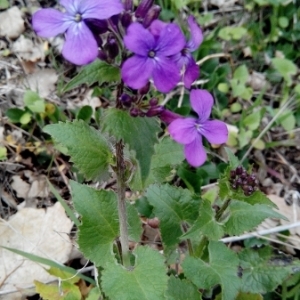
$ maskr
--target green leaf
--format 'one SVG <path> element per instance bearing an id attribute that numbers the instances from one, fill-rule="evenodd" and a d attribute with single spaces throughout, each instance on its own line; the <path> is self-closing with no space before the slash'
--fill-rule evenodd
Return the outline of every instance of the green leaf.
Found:
<path id="1" fill-rule="evenodd" d="M 154 152 L 154 145 L 157 141 L 157 133 L 159 132 L 160 128 L 156 119 L 154 118 L 131 117 L 128 112 L 113 108 L 108 110 L 107 114 L 104 120 L 103 128 L 118 139 L 120 140 L 122 139 L 125 143 L 129 145 L 129 148 L 135 151 L 136 157 L 139 163 L 141 175 L 142 182 L 144 183 L 149 173 L 150 169 L 151 158 Z"/>
<path id="2" fill-rule="evenodd" d="M 222 300 L 234 300 L 240 288 L 241 281 L 237 274 L 239 261 L 235 253 L 226 247 L 223 243 L 210 241 L 208 246 L 209 258 L 209 262 L 206 262 L 198 258 L 191 257 L 187 257 L 182 264 L 185 276 L 190 280 L 200 289 L 210 289 L 217 285 L 221 285 L 222 291 Z"/>
<path id="3" fill-rule="evenodd" d="M 29 108 L 33 113 L 41 113 L 45 112 L 45 103 L 43 99 L 35 92 L 30 90 L 27 90 L 24 95 L 24 102 L 25 106 Z"/>
<path id="4" fill-rule="evenodd" d="M 21 118 L 26 112 L 24 110 L 17 108 L 11 108 L 6 111 L 6 115 L 9 119 L 11 122 L 15 123 L 19 123 Z"/>
<path id="5" fill-rule="evenodd" d="M 62 270 L 64 272 L 72 274 L 73 276 L 75 275 L 90 283 L 95 285 L 95 281 L 91 278 L 82 274 L 76 270 L 70 267 L 65 266 L 58 263 L 49 259 L 44 258 L 36 255 L 19 250 L 12 248 L 1 246 L 0 247 L 22 256 L 29 259 L 29 260 L 45 265 Z"/>
<path id="6" fill-rule="evenodd" d="M 297 67 L 291 60 L 284 58 L 273 58 L 272 61 L 272 63 L 274 67 L 287 82 L 287 85 L 290 86 L 292 82 L 291 81 L 291 76 L 295 75 L 297 72 Z"/>
<path id="7" fill-rule="evenodd" d="M 207 200 L 202 200 L 199 210 L 200 211 L 198 219 L 196 221 L 189 231 L 185 234 L 184 234 L 182 238 L 188 238 L 193 239 L 195 236 L 199 241 L 199 236 L 202 234 L 206 236 L 209 239 L 215 240 L 219 240 L 224 234 L 224 231 L 222 227 L 222 224 L 218 223 L 215 219 L 215 212 L 212 208 L 211 206 L 211 202 Z"/>
<path id="8" fill-rule="evenodd" d="M 4 147 L 0 146 L 0 160 L 5 160 L 7 157 L 7 151 L 6 147 Z"/>
<path id="9" fill-rule="evenodd" d="M 80 290 L 78 286 L 68 282 L 63 281 L 59 286 L 57 283 L 49 285 L 50 284 L 45 284 L 36 280 L 34 282 L 36 288 L 36 292 L 45 300 L 80 300 L 82 299 Z"/>
<path id="10" fill-rule="evenodd" d="M 74 181 L 70 182 L 73 200 L 75 208 L 82 217 L 82 223 L 79 227 L 79 237 L 78 241 L 81 251 L 84 253 L 85 257 L 91 260 L 98 266 L 103 266 L 106 262 L 110 262 L 114 261 L 113 246 L 114 240 L 119 237 L 119 226 L 117 206 L 117 198 L 115 193 L 111 191 L 101 190 L 96 190 L 85 185 L 82 185 Z M 135 208 L 129 204 L 127 205 L 128 223 L 128 230 L 130 239 L 139 242 L 142 228 Z"/>
<path id="11" fill-rule="evenodd" d="M 5 9 L 9 7 L 9 4 L 8 0 L 0 0 L 0 9 Z"/>
<path id="12" fill-rule="evenodd" d="M 230 216 L 228 220 L 225 224 L 225 232 L 231 235 L 238 235 L 244 233 L 244 232 L 252 229 L 261 223 L 264 219 L 269 218 L 286 218 L 278 213 L 274 211 L 267 205 L 259 204 L 252 205 L 245 202 L 236 201 L 232 201 L 229 206 Z"/>
<path id="13" fill-rule="evenodd" d="M 64 87 L 62 92 L 66 92 L 77 87 L 82 84 L 86 84 L 89 86 L 97 82 L 100 85 L 106 82 L 114 82 L 120 80 L 120 71 L 118 67 L 108 64 L 105 61 L 97 60 L 92 63 L 83 67 L 79 73 L 70 81 Z"/>
<path id="14" fill-rule="evenodd" d="M 82 107 L 81 107 L 78 113 L 77 114 L 76 118 L 79 120 L 80 119 L 86 122 L 89 122 L 92 116 L 93 112 L 93 110 L 91 106 L 87 105 L 86 105 Z"/>
<path id="15" fill-rule="evenodd" d="M 243 125 L 248 127 L 251 130 L 255 130 L 259 127 L 261 119 L 261 110 L 256 110 L 246 117 L 245 117 L 243 121 Z"/>
<path id="16" fill-rule="evenodd" d="M 109 146 L 107 142 L 100 132 L 89 126 L 82 120 L 76 120 L 71 123 L 71 122 L 48 125 L 44 127 L 44 131 L 52 136 L 56 142 L 67 148 L 69 154 L 75 165 L 88 180 L 97 178 L 106 174 L 112 155 Z"/>
<path id="17" fill-rule="evenodd" d="M 182 222 L 193 223 L 198 216 L 199 210 L 199 198 L 197 199 L 193 198 L 191 193 L 185 189 L 174 187 L 166 184 L 164 185 L 152 185 L 147 189 L 146 196 L 150 204 L 154 207 L 153 212 L 160 220 L 160 226 L 163 242 L 165 246 L 165 252 L 167 252 L 167 247 L 172 247 L 180 242 L 180 237 L 183 233 L 181 226 Z"/>
<path id="18" fill-rule="evenodd" d="M 269 291 L 273 291 L 290 273 L 289 269 L 282 266 L 276 266 L 271 264 L 269 260 L 266 259 L 266 257 L 261 257 L 258 252 L 251 249 L 245 249 L 239 253 L 239 257 L 241 261 L 240 265 L 243 270 L 242 273 L 242 292 L 261 293 L 265 293 Z"/>
<path id="19" fill-rule="evenodd" d="M 104 269 L 101 279 L 102 281 L 101 285 L 104 292 L 111 300 L 128 300 L 129 298 L 133 300 L 165 300 L 164 294 L 166 290 L 168 278 L 166 275 L 166 269 L 164 263 L 164 257 L 158 252 L 148 247 L 139 247 L 134 250 L 135 260 L 135 266 L 131 269 L 126 269 L 121 265 L 114 263 L 108 263 Z"/>
<path id="20" fill-rule="evenodd" d="M 173 276 L 171 276 L 168 282 L 168 289 L 166 294 L 167 298 L 167 300 L 185 300 L 189 299 L 194 300 L 198 300 L 202 299 L 201 295 L 195 285 L 194 285 L 190 282 L 189 281 L 184 279 L 182 280 Z"/>
<path id="21" fill-rule="evenodd" d="M 247 68 L 246 65 L 240 65 L 239 68 L 238 66 L 234 72 L 233 78 L 239 81 L 239 83 L 244 84 L 248 81 L 249 77 L 249 73 Z"/>
<path id="22" fill-rule="evenodd" d="M 236 300 L 263 300 L 263 296 L 260 294 L 244 293 L 240 292 L 237 297 Z"/>
<path id="23" fill-rule="evenodd" d="M 227 40 L 225 41 L 234 40 L 239 40 L 244 36 L 247 34 L 247 29 L 243 28 L 244 27 L 239 27 L 225 26 L 219 31 L 218 36 L 222 39 Z"/>
<path id="24" fill-rule="evenodd" d="M 230 169 L 234 169 L 238 167 L 240 164 L 239 160 L 233 153 L 230 148 L 226 147 L 225 146 L 225 151 L 226 151 L 230 167 Z"/>
<path id="25" fill-rule="evenodd" d="M 131 189 L 137 190 L 141 190 L 151 184 L 156 183 L 162 183 L 171 180 L 175 175 L 171 173 L 175 166 L 180 164 L 184 159 L 183 149 L 182 145 L 176 143 L 168 137 L 165 137 L 156 144 L 155 143 L 154 149 L 155 153 L 152 157 L 149 176 L 143 186 L 141 179 L 140 171 L 136 171 L 132 179 L 129 184 Z"/>
<path id="26" fill-rule="evenodd" d="M 94 287 L 89 293 L 87 298 L 85 299 L 88 300 L 97 300 L 101 299 L 101 292 L 98 287 Z"/>
<path id="27" fill-rule="evenodd" d="M 286 131 L 290 131 L 294 129 L 295 129 L 296 123 L 296 119 L 294 115 L 293 111 L 287 108 L 286 108 L 284 112 L 280 116 L 277 121 L 278 121 L 281 125 Z"/>

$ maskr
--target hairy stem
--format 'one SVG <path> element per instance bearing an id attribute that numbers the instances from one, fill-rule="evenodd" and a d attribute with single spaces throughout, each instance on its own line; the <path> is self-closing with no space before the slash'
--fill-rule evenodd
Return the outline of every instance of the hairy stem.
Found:
<path id="1" fill-rule="evenodd" d="M 230 199 L 227 199 L 216 214 L 216 218 L 215 216 L 216 221 L 219 221 L 221 218 L 224 212 L 228 207 L 231 201 Z"/>
<path id="2" fill-rule="evenodd" d="M 126 186 L 125 181 L 125 167 L 123 151 L 124 146 L 122 141 L 116 142 L 116 161 L 117 167 L 116 165 L 117 186 L 118 208 L 119 219 L 120 229 L 120 241 L 122 250 L 122 254 L 123 264 L 126 268 L 130 266 L 130 259 L 128 235 L 127 218 L 126 204 L 125 193 Z"/>

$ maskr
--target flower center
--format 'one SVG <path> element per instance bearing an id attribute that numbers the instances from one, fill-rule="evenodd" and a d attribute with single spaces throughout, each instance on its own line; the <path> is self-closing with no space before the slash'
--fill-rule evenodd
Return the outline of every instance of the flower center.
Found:
<path id="1" fill-rule="evenodd" d="M 185 55 L 189 54 L 189 52 L 190 52 L 188 48 L 185 48 L 181 50 L 182 57 L 183 56 L 187 56 Z"/>
<path id="2" fill-rule="evenodd" d="M 202 125 L 201 123 L 196 122 L 195 125 L 196 130 L 199 132 L 201 131 Z"/>
<path id="3" fill-rule="evenodd" d="M 82 20 L 82 16 L 80 14 L 76 14 L 74 18 L 76 22 L 80 22 Z"/>
<path id="4" fill-rule="evenodd" d="M 148 56 L 151 58 L 154 58 L 156 53 L 154 53 L 156 52 L 152 50 L 148 52 Z"/>

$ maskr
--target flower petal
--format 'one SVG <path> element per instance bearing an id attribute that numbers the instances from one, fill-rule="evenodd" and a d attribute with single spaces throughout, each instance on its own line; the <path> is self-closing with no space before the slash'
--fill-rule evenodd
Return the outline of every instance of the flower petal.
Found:
<path id="1" fill-rule="evenodd" d="M 141 56 L 135 55 L 124 62 L 121 72 L 122 78 L 125 84 L 134 89 L 138 89 L 144 87 L 147 83 L 151 76 L 153 69 L 153 64 L 152 59 L 143 57 Z"/>
<path id="2" fill-rule="evenodd" d="M 191 91 L 190 95 L 190 99 L 191 105 L 193 109 L 198 115 L 199 117 L 200 123 L 204 122 L 209 118 L 214 101 L 212 95 L 207 91 L 205 90 L 195 89 Z"/>
<path id="3" fill-rule="evenodd" d="M 133 23 L 128 27 L 126 36 L 124 38 L 124 43 L 127 48 L 131 51 L 142 56 L 148 56 L 148 52 L 154 48 L 155 43 L 153 35 L 139 23 Z"/>
<path id="4" fill-rule="evenodd" d="M 168 130 L 172 138 L 177 142 L 181 144 L 189 144 L 199 136 L 200 136 L 195 127 L 195 125 L 196 119 L 192 118 L 179 118 L 175 120 L 168 126 Z"/>
<path id="5" fill-rule="evenodd" d="M 166 93 L 173 89 L 180 80 L 180 70 L 174 62 L 167 58 L 163 57 L 156 57 L 155 60 L 155 65 L 153 71 L 153 75 L 152 75 L 155 87 L 161 92 Z"/>
<path id="6" fill-rule="evenodd" d="M 190 39 L 187 44 L 188 48 L 192 51 L 195 51 L 203 41 L 203 34 L 201 29 L 193 16 L 189 16 L 188 20 L 187 21 L 189 26 L 190 34 Z"/>
<path id="7" fill-rule="evenodd" d="M 120 0 L 83 0 L 80 2 L 79 9 L 79 13 L 81 13 L 83 18 L 107 19 L 114 15 L 116 15 L 123 11 L 123 6 Z"/>
<path id="8" fill-rule="evenodd" d="M 194 140 L 194 141 L 184 146 L 184 153 L 188 163 L 194 167 L 198 167 L 202 165 L 206 161 L 207 155 L 202 143 L 202 139 L 200 135 Z"/>
<path id="9" fill-rule="evenodd" d="M 189 89 L 194 81 L 198 78 L 200 73 L 199 68 L 194 59 L 191 57 L 188 64 L 187 63 L 186 69 L 184 75 L 184 83 L 185 87 Z"/>
<path id="10" fill-rule="evenodd" d="M 159 37 L 161 32 L 164 27 L 168 25 L 168 23 L 166 23 L 160 20 L 154 20 L 149 27 L 150 32 L 156 37 Z"/>
<path id="11" fill-rule="evenodd" d="M 60 4 L 65 8 L 67 12 L 73 15 L 74 15 L 79 12 L 78 11 L 78 10 L 81 0 L 60 0 Z"/>
<path id="12" fill-rule="evenodd" d="M 53 37 L 66 31 L 70 25 L 70 22 L 66 21 L 65 20 L 65 15 L 61 12 L 57 10 L 50 8 L 46 8 L 48 9 L 42 9 L 33 14 L 32 21 L 33 28 L 38 35 L 44 37 Z"/>
<path id="13" fill-rule="evenodd" d="M 66 34 L 66 41 L 63 48 L 62 53 L 65 58 L 69 61 L 77 65 L 82 65 L 87 64 L 91 62 L 97 58 L 98 52 L 98 46 L 96 41 L 91 31 L 83 21 L 78 23 L 74 23 L 68 30 Z"/>
<path id="14" fill-rule="evenodd" d="M 210 143 L 217 144 L 221 144 L 227 142 L 228 136 L 228 130 L 226 125 L 224 122 L 217 120 L 209 120 L 205 122 L 204 122 L 201 127 L 200 132 Z"/>
<path id="15" fill-rule="evenodd" d="M 157 55 L 170 56 L 175 54 L 181 51 L 185 45 L 185 38 L 181 30 L 178 25 L 174 24 L 167 24 L 169 25 L 163 27 L 157 42 L 156 51 L 157 49 Z"/>

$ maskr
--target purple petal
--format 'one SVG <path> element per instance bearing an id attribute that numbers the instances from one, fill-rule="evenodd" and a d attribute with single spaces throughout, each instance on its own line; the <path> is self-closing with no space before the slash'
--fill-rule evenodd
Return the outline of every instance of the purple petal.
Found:
<path id="1" fill-rule="evenodd" d="M 194 111 L 198 114 L 200 122 L 204 122 L 209 118 L 214 101 L 212 96 L 208 91 L 204 90 L 196 89 L 198 90 L 192 90 L 190 94 L 190 99 L 191 105 Z"/>
<path id="2" fill-rule="evenodd" d="M 159 20 L 154 20 L 151 24 L 149 28 L 150 32 L 156 37 L 159 37 L 162 30 L 162 29 L 168 25 L 169 24 Z"/>
<path id="3" fill-rule="evenodd" d="M 147 83 L 151 76 L 153 69 L 154 64 L 153 63 L 152 59 L 143 57 L 136 55 L 125 61 L 122 67 L 121 74 L 123 80 L 125 84 L 134 89 L 138 89 L 144 87 Z"/>
<path id="4" fill-rule="evenodd" d="M 65 15 L 61 12 L 57 10 L 50 8 L 46 9 L 42 9 L 33 14 L 32 21 L 33 28 L 39 36 L 46 37 L 53 37 L 66 31 L 70 25 L 70 22 L 66 21 L 65 20 Z"/>
<path id="5" fill-rule="evenodd" d="M 173 89 L 180 80 L 180 71 L 176 64 L 174 62 L 167 58 L 163 57 L 156 57 L 155 60 L 155 66 L 153 70 L 153 75 L 152 75 L 155 87 L 161 92 L 166 93 Z"/>
<path id="6" fill-rule="evenodd" d="M 188 48 L 192 51 L 195 51 L 203 41 L 203 36 L 201 28 L 200 28 L 195 19 L 193 16 L 189 16 L 188 20 L 187 21 L 189 26 L 190 34 L 190 39 L 187 44 Z"/>
<path id="7" fill-rule="evenodd" d="M 179 118 L 175 120 L 168 126 L 168 130 L 172 138 L 177 142 L 181 144 L 189 144 L 199 136 L 200 136 L 195 127 L 196 119 L 192 118 Z"/>
<path id="8" fill-rule="evenodd" d="M 190 143 L 184 146 L 184 153 L 188 163 L 194 167 L 198 167 L 202 165 L 206 161 L 207 155 L 202 143 L 202 139 L 200 135 L 197 138 Z"/>
<path id="9" fill-rule="evenodd" d="M 189 62 L 186 66 L 186 69 L 184 75 L 184 83 L 185 87 L 189 89 L 194 81 L 198 78 L 200 73 L 199 68 L 194 59 L 191 57 Z"/>
<path id="10" fill-rule="evenodd" d="M 164 109 L 166 110 L 163 110 L 159 116 L 161 120 L 167 124 L 169 124 L 175 120 L 179 118 L 183 118 L 182 116 L 173 112 L 168 110 L 169 109 Z"/>
<path id="11" fill-rule="evenodd" d="M 227 142 L 228 136 L 228 130 L 226 125 L 224 122 L 216 120 L 209 120 L 205 122 L 201 125 L 200 132 L 210 143 L 217 144 L 221 144 Z"/>
<path id="12" fill-rule="evenodd" d="M 64 7 L 65 7 L 66 11 L 71 14 L 74 15 L 79 12 L 78 11 L 78 10 L 81 0 L 60 0 L 60 4 Z"/>
<path id="13" fill-rule="evenodd" d="M 77 65 L 82 65 L 87 64 L 95 60 L 98 54 L 98 46 L 96 41 L 91 31 L 83 21 L 78 23 L 74 23 L 68 30 L 66 34 L 66 41 L 63 48 L 62 53 L 65 58 L 69 61 Z"/>
<path id="14" fill-rule="evenodd" d="M 124 38 L 124 43 L 127 48 L 131 51 L 142 56 L 148 56 L 148 52 L 152 49 L 153 49 L 155 43 L 153 35 L 139 23 L 133 23 L 128 27 L 126 36 Z"/>
<path id="15" fill-rule="evenodd" d="M 185 45 L 185 38 L 178 25 L 174 24 L 168 24 L 167 26 L 163 27 L 163 28 L 157 41 L 157 47 L 156 45 L 157 55 L 169 56 L 174 55 L 182 50 Z"/>
<path id="16" fill-rule="evenodd" d="M 80 3 L 79 7 L 79 11 L 82 15 L 83 18 L 107 19 L 114 15 L 116 15 L 123 11 L 123 6 L 120 0 L 82 0 Z"/>

